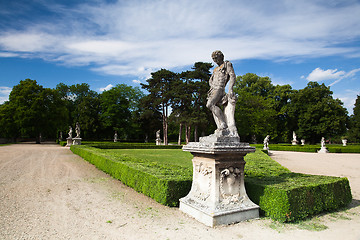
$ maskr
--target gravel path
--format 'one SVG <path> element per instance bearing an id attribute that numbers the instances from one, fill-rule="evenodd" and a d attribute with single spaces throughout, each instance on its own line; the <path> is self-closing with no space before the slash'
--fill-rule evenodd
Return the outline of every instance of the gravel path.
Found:
<path id="1" fill-rule="evenodd" d="M 45 144 L 38 145 L 32 144 L 17 144 L 0 147 L 0 239 L 133 239 L 258 239 L 339 239 L 360 239 L 360 210 L 359 201 L 354 201 L 351 209 L 334 215 L 328 214 L 313 220 L 325 225 L 329 228 L 319 232 L 304 230 L 296 225 L 285 225 L 275 223 L 268 219 L 257 219 L 228 226 L 223 226 L 212 228 L 207 227 L 184 214 L 176 208 L 165 207 L 125 186 L 120 182 L 115 180 L 74 154 L 68 149 L 57 145 Z M 346 169 L 341 172 L 341 176 L 346 176 L 351 169 Z M 359 199 L 357 189 L 354 195 Z M 356 182 L 353 188 L 359 187 Z M 327 171 L 325 165 L 322 170 Z M 351 171 L 349 176 L 355 175 Z"/>

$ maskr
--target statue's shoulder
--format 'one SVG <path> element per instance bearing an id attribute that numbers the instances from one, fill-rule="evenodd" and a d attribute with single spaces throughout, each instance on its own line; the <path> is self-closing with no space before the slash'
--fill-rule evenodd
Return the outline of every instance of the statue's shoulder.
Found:
<path id="1" fill-rule="evenodd" d="M 233 66 L 231 62 L 227 60 L 223 63 L 226 63 L 224 64 L 227 69 L 229 68 L 233 68 Z"/>

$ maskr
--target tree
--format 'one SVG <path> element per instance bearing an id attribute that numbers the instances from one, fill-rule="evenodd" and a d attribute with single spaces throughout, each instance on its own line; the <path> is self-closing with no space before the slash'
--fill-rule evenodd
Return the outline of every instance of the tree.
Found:
<path id="1" fill-rule="evenodd" d="M 273 100 L 273 108 L 276 112 L 275 123 L 275 127 L 276 135 L 271 136 L 273 141 L 280 142 L 289 142 L 292 138 L 292 129 L 294 129 L 294 125 L 292 120 L 289 115 L 289 105 L 291 98 L 292 94 L 294 94 L 294 89 L 293 91 L 290 85 L 276 85 L 272 92 L 270 96 Z"/>
<path id="2" fill-rule="evenodd" d="M 100 112 L 100 102 L 99 95 L 96 91 L 91 90 L 89 84 L 85 83 L 68 86 L 62 83 L 57 85 L 56 90 L 60 95 L 65 102 L 65 106 L 67 107 L 69 114 L 69 118 L 68 125 L 74 126 L 79 121 L 81 128 L 81 133 L 83 137 L 88 139 L 93 138 L 98 138 L 101 131 Z"/>
<path id="3" fill-rule="evenodd" d="M 61 103 L 63 103 L 58 93 L 52 89 L 44 88 L 37 84 L 36 80 L 27 79 L 22 81 L 14 87 L 9 96 L 9 104 L 8 109 L 14 109 L 13 116 L 14 123 L 22 136 L 36 137 L 36 143 L 40 143 L 40 135 L 50 137 L 56 137 L 57 128 L 64 120 L 66 123 L 66 110 Z"/>
<path id="4" fill-rule="evenodd" d="M 138 138 L 139 126 L 139 114 L 140 108 L 139 104 L 140 100 L 144 95 L 138 87 L 134 88 L 125 84 L 119 84 L 107 91 L 105 91 L 100 95 L 101 115 L 101 121 L 105 129 L 106 136 L 112 136 L 115 130 L 117 131 L 120 138 L 125 139 L 134 138 Z"/>
<path id="5" fill-rule="evenodd" d="M 360 142 L 360 96 L 358 95 L 353 109 L 353 113 L 350 118 L 350 124 L 349 135 L 349 139 L 354 142 Z"/>
<path id="6" fill-rule="evenodd" d="M 147 84 L 141 84 L 142 88 L 146 89 L 149 93 L 147 100 L 152 102 L 155 106 L 154 110 L 160 111 L 162 118 L 163 128 L 163 132 L 164 144 L 167 145 L 168 143 L 168 123 L 169 109 L 171 106 L 171 100 L 174 94 L 173 89 L 174 84 L 178 79 L 178 74 L 165 69 L 161 69 L 159 71 L 151 73 L 151 78 L 147 79 Z"/>
<path id="7" fill-rule="evenodd" d="M 240 137 L 249 142 L 255 135 L 257 139 L 262 139 L 267 135 L 271 135 L 273 138 L 276 134 L 275 121 L 277 113 L 274 108 L 274 100 L 271 95 L 275 88 L 268 77 L 260 77 L 252 73 L 248 73 L 242 76 L 238 76 L 234 87 L 234 91 L 238 96 L 235 114 L 236 123 Z"/>
<path id="8" fill-rule="evenodd" d="M 14 142 L 16 141 L 16 138 L 20 136 L 20 130 L 14 120 L 15 106 L 8 101 L 0 105 L 0 137 L 10 139 Z"/>
<path id="9" fill-rule="evenodd" d="M 293 130 L 297 132 L 297 135 L 313 143 L 318 142 L 323 137 L 327 138 L 341 136 L 346 130 L 346 124 L 348 120 L 347 111 L 343 106 L 343 103 L 338 99 L 333 99 L 332 95 L 332 91 L 330 91 L 330 87 L 327 87 L 323 84 L 319 84 L 316 82 L 309 82 L 307 87 L 296 92 L 292 95 L 290 107 L 290 112 L 291 118 L 297 122 L 297 126 Z"/>

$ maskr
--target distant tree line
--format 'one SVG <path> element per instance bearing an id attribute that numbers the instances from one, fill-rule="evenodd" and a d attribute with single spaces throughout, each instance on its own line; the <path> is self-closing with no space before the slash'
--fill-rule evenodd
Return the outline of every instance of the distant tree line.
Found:
<path id="1" fill-rule="evenodd" d="M 34 138 L 40 143 L 40 136 L 45 139 L 56 139 L 62 131 L 64 140 L 67 136 L 68 126 L 74 126 L 79 121 L 81 128 L 81 135 L 84 140 L 109 140 L 113 138 L 115 130 L 118 134 L 118 138 L 124 141 L 153 141 L 157 130 L 161 129 L 164 143 L 174 142 L 181 143 L 198 140 L 200 136 L 211 134 L 216 128 L 211 112 L 206 108 L 207 94 L 209 89 L 208 80 L 211 75 L 210 70 L 213 66 L 209 63 L 196 62 L 191 70 L 178 73 L 163 69 L 152 73 L 150 78 L 140 88 L 119 84 L 109 90 L 99 93 L 92 91 L 87 83 L 70 85 L 58 84 L 55 89 L 45 88 L 41 86 L 34 80 L 29 79 L 23 80 L 13 88 L 8 101 L 0 105 L 0 138 L 6 138 L 14 141 L 18 138 Z M 271 135 L 271 142 L 290 142 L 292 138 L 292 132 L 295 131 L 299 139 L 304 139 L 308 142 L 313 143 L 319 142 L 322 137 L 338 142 L 342 136 L 353 142 L 360 142 L 360 102 L 359 95 L 356 101 L 353 115 L 349 117 L 347 111 L 339 99 L 334 99 L 330 88 L 316 82 L 309 82 L 305 89 L 295 90 L 289 85 L 273 85 L 270 78 L 249 73 L 238 77 L 233 90 L 238 96 L 235 114 L 238 131 L 242 141 L 251 142 L 262 142 L 266 135 Z M 145 90 L 146 94 L 141 89 Z"/>

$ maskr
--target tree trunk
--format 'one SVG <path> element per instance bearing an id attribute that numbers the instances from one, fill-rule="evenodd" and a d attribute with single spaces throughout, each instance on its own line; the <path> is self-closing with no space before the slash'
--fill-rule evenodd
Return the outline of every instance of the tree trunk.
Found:
<path id="1" fill-rule="evenodd" d="M 167 105 L 164 103 L 162 103 L 163 117 L 163 137 L 164 145 L 168 145 L 168 133 L 167 135 L 168 131 L 167 116 L 168 108 L 167 110 Z"/>
<path id="2" fill-rule="evenodd" d="M 186 123 L 185 130 L 186 144 L 188 144 L 190 140 L 191 132 L 191 125 L 187 125 Z"/>
<path id="3" fill-rule="evenodd" d="M 182 129 L 182 123 L 180 123 L 179 128 L 179 134 L 178 141 L 178 145 L 181 145 L 181 141 Z"/>

